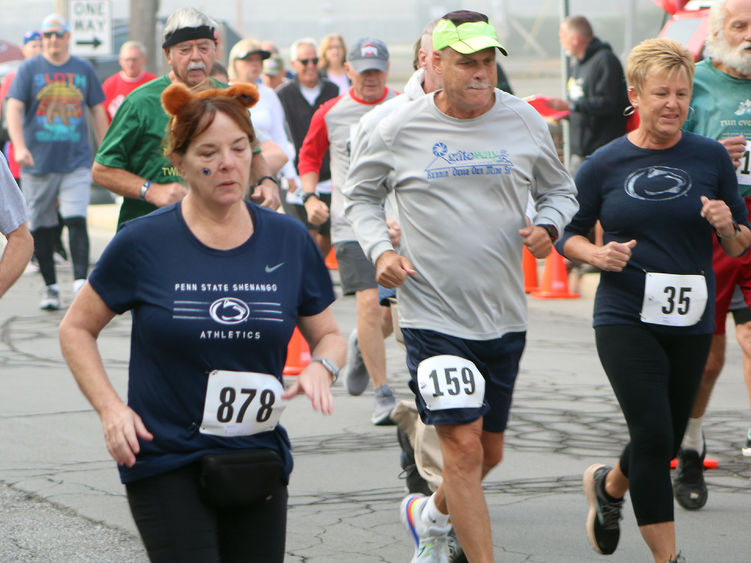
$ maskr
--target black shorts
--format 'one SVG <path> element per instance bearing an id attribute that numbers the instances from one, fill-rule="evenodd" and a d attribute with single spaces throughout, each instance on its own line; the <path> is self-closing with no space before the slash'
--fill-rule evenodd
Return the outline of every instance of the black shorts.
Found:
<path id="1" fill-rule="evenodd" d="M 407 364 L 411 378 L 409 384 L 416 397 L 417 408 L 423 422 L 432 425 L 448 424 L 455 425 L 468 424 L 483 416 L 483 430 L 490 432 L 502 432 L 506 430 L 515 381 L 518 373 L 519 363 L 526 343 L 526 332 L 508 333 L 497 339 L 485 340 L 468 340 L 430 330 L 402 328 L 407 355 Z M 429 385 L 420 392 L 417 374 L 419 364 L 424 360 L 442 355 L 458 356 L 473 363 L 485 381 L 485 390 L 482 405 L 475 408 L 452 408 L 430 411 L 422 394 L 435 392 Z M 437 374 L 440 379 L 457 377 L 457 383 L 437 392 L 450 394 L 455 384 L 456 390 L 467 385 L 468 380 L 457 371 L 455 376 L 450 374 Z"/>

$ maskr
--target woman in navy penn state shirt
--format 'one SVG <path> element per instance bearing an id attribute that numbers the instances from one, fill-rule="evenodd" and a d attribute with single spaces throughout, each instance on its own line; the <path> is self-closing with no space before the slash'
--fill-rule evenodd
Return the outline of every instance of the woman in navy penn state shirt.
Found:
<path id="1" fill-rule="evenodd" d="M 628 61 L 629 100 L 642 119 L 639 128 L 599 149 L 583 164 L 576 177 L 580 209 L 556 246 L 569 258 L 591 264 L 602 270 L 594 308 L 594 325 L 598 354 L 624 414 L 630 438 L 614 468 L 595 463 L 584 472 L 583 483 L 590 509 L 585 527 L 593 549 L 606 555 L 615 551 L 619 537 L 619 522 L 624 493 L 629 491 L 639 530 L 657 562 L 675 561 L 677 556 L 669 465 L 681 442 L 706 360 L 713 330 L 714 282 L 712 263 L 712 237 L 717 236 L 726 254 L 739 256 L 751 243 L 745 206 L 739 195 L 734 168 L 725 148 L 715 141 L 680 130 L 689 112 L 694 65 L 691 55 L 676 40 L 648 39 L 633 49 Z M 592 245 L 585 236 L 599 219 L 604 230 L 604 246 Z"/>
<path id="2" fill-rule="evenodd" d="M 247 110 L 257 98 L 255 86 L 237 85 L 225 90 L 209 90 L 196 95 L 179 83 L 166 88 L 161 101 L 171 117 L 167 153 L 190 188 L 181 202 L 126 223 L 108 246 L 60 325 L 62 351 L 78 384 L 101 418 L 108 450 L 117 463 L 139 531 L 152 561 L 283 561 L 287 500 L 287 484 L 292 467 L 289 438 L 278 420 L 286 400 L 303 391 L 317 410 L 329 415 L 334 407 L 330 387 L 344 359 L 346 347 L 330 307 L 335 297 L 322 255 L 301 223 L 243 200 L 249 185 L 253 132 Z M 97 335 L 115 315 L 127 311 L 133 313 L 127 406 L 111 386 L 97 348 Z M 285 392 L 282 379 L 287 343 L 297 325 L 309 343 L 314 359 Z M 231 472 L 234 482 L 214 472 L 218 464 Z M 230 455 L 245 468 L 226 467 Z"/>

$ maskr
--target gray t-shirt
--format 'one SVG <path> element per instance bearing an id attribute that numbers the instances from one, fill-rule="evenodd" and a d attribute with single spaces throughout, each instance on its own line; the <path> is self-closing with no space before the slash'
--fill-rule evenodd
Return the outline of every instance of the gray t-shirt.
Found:
<path id="1" fill-rule="evenodd" d="M 0 158 L 0 233 L 6 236 L 22 225 L 26 220 L 26 206 L 24 198 L 9 169 L 5 158 Z"/>
<path id="2" fill-rule="evenodd" d="M 494 106 L 486 113 L 474 119 L 459 119 L 447 116 L 436 107 L 432 93 L 402 107 L 381 122 L 353 158 L 343 193 L 348 198 L 346 213 L 366 254 L 374 263 L 384 251 L 391 250 L 381 202 L 393 191 L 402 230 L 401 254 L 410 259 L 418 272 L 398 288 L 400 325 L 404 327 L 430 329 L 467 339 L 486 340 L 500 337 L 509 332 L 526 331 L 526 305 L 521 267 L 523 242 L 517 231 L 526 225 L 525 211 L 530 194 L 536 205 L 535 224 L 553 224 L 560 233 L 578 209 L 575 185 L 558 158 L 546 123 L 528 103 L 496 89 Z"/>

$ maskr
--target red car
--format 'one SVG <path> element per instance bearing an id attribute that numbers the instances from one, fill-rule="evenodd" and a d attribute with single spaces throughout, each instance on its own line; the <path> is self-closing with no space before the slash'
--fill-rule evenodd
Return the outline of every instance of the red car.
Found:
<path id="1" fill-rule="evenodd" d="M 672 38 L 681 42 L 693 55 L 696 61 L 702 60 L 704 45 L 709 30 L 708 15 L 712 1 L 680 0 L 652 0 L 658 5 L 664 9 L 666 13 L 670 15 L 660 31 L 659 36 Z"/>

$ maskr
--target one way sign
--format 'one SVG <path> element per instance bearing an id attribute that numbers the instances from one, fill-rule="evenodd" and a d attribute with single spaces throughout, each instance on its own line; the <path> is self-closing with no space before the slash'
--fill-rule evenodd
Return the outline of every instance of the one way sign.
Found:
<path id="1" fill-rule="evenodd" d="M 71 36 L 70 41 L 70 50 L 72 54 L 87 57 L 112 54 L 112 33 L 111 0 L 70 0 L 69 9 L 69 19 Z"/>

